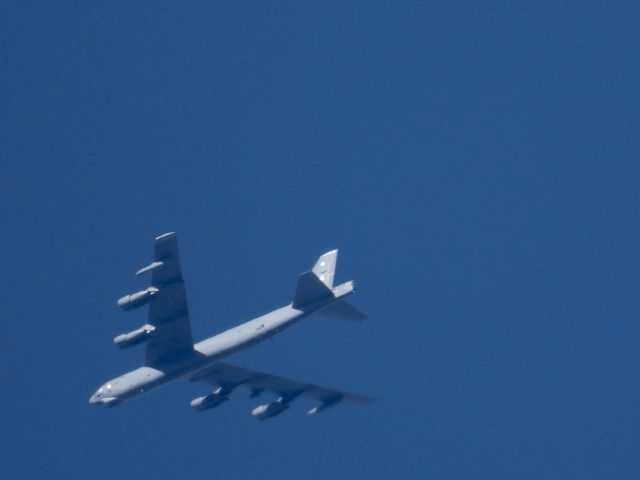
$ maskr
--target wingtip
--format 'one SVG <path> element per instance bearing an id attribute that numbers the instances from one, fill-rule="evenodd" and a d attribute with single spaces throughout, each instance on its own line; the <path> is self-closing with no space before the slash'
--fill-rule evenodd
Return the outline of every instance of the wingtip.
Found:
<path id="1" fill-rule="evenodd" d="M 167 232 L 155 238 L 156 241 L 167 239 L 176 236 L 176 233 L 174 232 Z"/>

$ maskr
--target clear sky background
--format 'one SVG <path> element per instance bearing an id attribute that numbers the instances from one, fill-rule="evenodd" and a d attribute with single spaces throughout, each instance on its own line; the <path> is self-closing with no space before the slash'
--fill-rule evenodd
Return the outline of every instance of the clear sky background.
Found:
<path id="1" fill-rule="evenodd" d="M 0 19 L 1 101 L 0 235 L 2 312 L 0 478 L 61 478 L 256 478 L 549 479 L 636 478 L 640 470 L 639 287 L 640 38 L 638 2 L 580 2 L 515 5 L 511 2 L 145 2 L 2 2 Z M 259 423 L 249 413 L 258 402 L 237 391 L 231 402 L 203 414 L 192 411 L 188 401 L 209 391 L 203 385 L 176 383 L 107 411 L 86 403 L 99 384 L 141 364 L 142 349 L 118 351 L 111 338 L 145 323 L 146 310 L 125 314 L 116 307 L 117 298 L 147 285 L 133 273 L 151 260 L 153 237 L 170 230 L 178 233 L 194 334 L 198 340 L 292 301 L 296 278 L 324 251 L 340 247 L 337 281 L 356 280 L 359 290 L 351 300 L 371 317 L 361 324 L 311 317 L 274 340 L 231 358 L 237 364 L 378 397 L 376 404 L 361 408 L 342 406 L 310 418 L 303 413 L 313 405 L 301 401 L 278 418 Z"/>

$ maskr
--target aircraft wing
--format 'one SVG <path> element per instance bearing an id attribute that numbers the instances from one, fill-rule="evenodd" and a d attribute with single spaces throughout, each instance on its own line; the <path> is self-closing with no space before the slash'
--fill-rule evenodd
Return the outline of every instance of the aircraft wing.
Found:
<path id="1" fill-rule="evenodd" d="M 156 237 L 154 244 L 154 262 L 137 273 L 143 273 L 150 270 L 152 274 L 151 285 L 159 290 L 150 305 L 147 322 L 155 327 L 147 341 L 145 356 L 145 364 L 150 365 L 193 352 L 193 345 L 185 286 L 183 281 L 178 250 L 176 234 L 172 232 Z"/>
<path id="2" fill-rule="evenodd" d="M 191 380 L 230 390 L 241 386 L 250 390 L 253 397 L 265 392 L 282 397 L 287 401 L 300 397 L 321 402 L 321 404 L 329 406 L 340 402 L 357 403 L 363 404 L 372 402 L 374 398 L 349 393 L 308 383 L 293 380 L 224 363 L 217 363 L 197 373 L 189 379 Z"/>

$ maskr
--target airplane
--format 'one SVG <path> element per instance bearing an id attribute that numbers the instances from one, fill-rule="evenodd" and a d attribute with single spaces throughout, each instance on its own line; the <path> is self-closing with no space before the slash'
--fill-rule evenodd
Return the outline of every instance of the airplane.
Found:
<path id="1" fill-rule="evenodd" d="M 218 406 L 227 401 L 231 392 L 238 387 L 249 389 L 251 399 L 267 392 L 278 397 L 275 401 L 257 406 L 251 411 L 254 417 L 261 420 L 273 417 L 287 410 L 294 399 L 303 398 L 317 402 L 306 414 L 313 415 L 340 403 L 366 404 L 372 402 L 372 398 L 252 370 L 222 362 L 224 358 L 272 337 L 314 313 L 350 320 L 362 320 L 367 317 L 343 299 L 354 292 L 354 285 L 352 281 L 333 286 L 338 250 L 333 250 L 321 255 L 311 270 L 300 275 L 292 303 L 194 344 L 192 338 L 185 286 L 182 275 L 176 233 L 170 232 L 155 238 L 153 262 L 138 271 L 136 275 L 151 274 L 151 285 L 146 289 L 120 298 L 116 303 L 126 312 L 149 304 L 148 322 L 136 330 L 116 336 L 113 341 L 120 349 L 146 343 L 144 365 L 105 383 L 90 397 L 89 404 L 113 407 L 129 399 L 178 379 L 202 383 L 213 387 L 213 392 L 191 400 L 191 406 L 197 411 L 204 411 Z"/>

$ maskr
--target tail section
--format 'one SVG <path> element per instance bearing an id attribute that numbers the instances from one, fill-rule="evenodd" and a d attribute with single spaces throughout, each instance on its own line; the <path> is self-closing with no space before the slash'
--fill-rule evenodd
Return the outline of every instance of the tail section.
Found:
<path id="1" fill-rule="evenodd" d="M 318 313 L 336 318 L 350 320 L 364 320 L 367 316 L 341 299 L 354 291 L 353 282 L 347 282 L 333 287 L 338 251 L 337 249 L 323 254 L 317 261 L 311 271 L 300 274 L 292 307 L 301 309 L 312 304 L 321 304 L 315 307 L 320 309 Z"/>
<path id="2" fill-rule="evenodd" d="M 332 290 L 323 283 L 313 271 L 303 273 L 299 277 L 296 292 L 292 306 L 295 308 L 301 308 L 305 306 L 331 298 L 333 294 Z"/>
<path id="3" fill-rule="evenodd" d="M 338 251 L 339 250 L 335 249 L 320 256 L 311 271 L 306 272 L 300 275 L 293 303 L 293 308 L 300 308 L 304 306 L 332 298 L 335 294 L 332 290 Z"/>
<path id="4" fill-rule="evenodd" d="M 338 253 L 337 248 L 324 254 L 318 259 L 312 270 L 312 271 L 330 290 L 333 286 L 333 284 Z"/>

